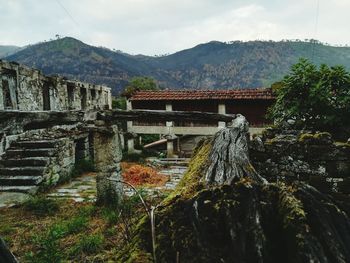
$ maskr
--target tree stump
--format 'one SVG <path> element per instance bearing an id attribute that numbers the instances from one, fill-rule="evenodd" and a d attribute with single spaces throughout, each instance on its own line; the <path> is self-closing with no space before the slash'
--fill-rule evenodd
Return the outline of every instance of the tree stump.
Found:
<path id="1" fill-rule="evenodd" d="M 205 175 L 205 181 L 209 184 L 216 184 L 220 185 L 225 184 L 230 184 L 244 177 L 250 178 L 257 183 L 268 183 L 265 179 L 258 174 L 250 162 L 248 148 L 248 139 L 249 123 L 243 115 L 237 114 L 231 126 L 222 129 L 216 133 L 214 137 L 212 149 L 209 155 L 209 165 Z"/>

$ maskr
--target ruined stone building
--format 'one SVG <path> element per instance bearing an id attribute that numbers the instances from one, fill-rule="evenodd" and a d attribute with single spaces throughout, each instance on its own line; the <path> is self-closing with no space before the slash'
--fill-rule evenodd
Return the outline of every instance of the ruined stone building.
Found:
<path id="1" fill-rule="evenodd" d="M 97 151 L 102 150 L 105 145 L 101 142 L 101 148 L 94 146 L 94 141 L 100 140 L 98 129 L 94 122 L 86 123 L 85 118 L 89 111 L 93 111 L 111 109 L 111 89 L 105 86 L 91 84 L 69 80 L 59 76 L 45 76 L 40 71 L 12 62 L 0 61 L 0 192 L 5 191 L 28 193 L 34 193 L 43 188 L 52 186 L 61 181 L 69 179 L 74 165 L 82 159 L 93 159 Z"/>
<path id="2" fill-rule="evenodd" d="M 111 109 L 112 100 L 111 99 L 111 89 L 105 86 L 91 84 L 75 81 L 71 81 L 59 76 L 45 76 L 38 70 L 26 67 L 17 63 L 11 62 L 0 61 L 0 110 L 11 110 L 32 111 L 49 110 L 53 111 L 70 110 L 108 109 Z"/>
<path id="3" fill-rule="evenodd" d="M 251 135 L 261 132 L 264 126 L 271 123 L 266 119 L 267 109 L 274 103 L 274 97 L 271 89 L 262 88 L 260 89 L 243 89 L 221 90 L 172 90 L 150 91 L 139 91 L 129 98 L 127 106 L 129 110 L 137 109 L 150 110 L 182 111 L 219 113 L 220 114 L 243 114 L 248 119 L 250 126 L 249 131 Z M 216 132 L 225 127 L 225 123 L 212 121 L 208 120 L 199 122 L 194 121 L 160 122 L 151 122 L 147 120 L 133 122 L 128 122 L 128 132 L 134 134 L 160 134 L 163 138 L 157 142 L 147 145 L 146 148 L 166 149 L 168 156 L 179 155 L 190 156 L 195 146 L 202 136 L 214 135 Z M 134 145 L 134 138 L 129 138 L 128 143 L 129 151 L 133 151 Z"/>

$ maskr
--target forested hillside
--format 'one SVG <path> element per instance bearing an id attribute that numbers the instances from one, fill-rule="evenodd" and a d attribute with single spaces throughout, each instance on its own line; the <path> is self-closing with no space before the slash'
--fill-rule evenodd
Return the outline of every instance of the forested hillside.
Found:
<path id="1" fill-rule="evenodd" d="M 9 56 L 14 53 L 18 51 L 21 48 L 16 46 L 0 45 L 0 58 L 3 57 Z"/>
<path id="2" fill-rule="evenodd" d="M 10 56 L 5 57 L 6 60 L 13 60 L 40 69 L 47 74 L 60 74 L 67 77 L 95 83 L 110 85 L 113 89 L 114 93 L 118 93 L 125 85 L 130 78 L 136 76 L 150 76 L 158 80 L 161 87 L 170 88 L 211 89 L 242 88 L 251 88 L 267 86 L 278 80 L 288 72 L 291 65 L 297 62 L 300 57 L 308 58 L 316 64 L 325 63 L 329 65 L 343 65 L 350 69 L 350 47 L 336 47 L 315 43 L 296 41 L 275 42 L 271 41 L 253 41 L 245 42 L 237 41 L 228 43 L 216 42 L 211 42 L 204 44 L 166 56 L 154 57 L 139 55 L 135 56 L 110 50 L 105 48 L 91 46 L 73 38 L 67 37 L 30 46 Z"/>

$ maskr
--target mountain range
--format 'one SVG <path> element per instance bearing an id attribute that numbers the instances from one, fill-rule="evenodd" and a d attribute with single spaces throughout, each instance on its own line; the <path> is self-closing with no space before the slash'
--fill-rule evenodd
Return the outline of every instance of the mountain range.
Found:
<path id="1" fill-rule="evenodd" d="M 274 82 L 280 80 L 301 57 L 307 58 L 316 64 L 343 65 L 350 70 L 350 47 L 337 47 L 326 45 L 316 41 L 250 41 L 246 42 L 238 41 L 226 43 L 215 41 L 203 44 L 165 56 L 155 56 L 133 55 L 100 47 L 91 46 L 71 37 L 67 37 L 59 39 L 28 46 L 21 48 L 0 46 L 0 55 L 3 59 L 20 63 L 39 69 L 45 74 L 58 74 L 73 79 L 99 84 L 104 84 L 110 86 L 115 94 L 119 93 L 132 77 L 139 76 L 150 76 L 157 80 L 160 86 L 164 88 L 185 89 L 211 89 L 252 88 L 269 86 Z"/>
<path id="2" fill-rule="evenodd" d="M 8 45 L 0 45 L 0 58 L 1 58 L 12 55 L 13 54 L 21 49 L 21 47 Z"/>

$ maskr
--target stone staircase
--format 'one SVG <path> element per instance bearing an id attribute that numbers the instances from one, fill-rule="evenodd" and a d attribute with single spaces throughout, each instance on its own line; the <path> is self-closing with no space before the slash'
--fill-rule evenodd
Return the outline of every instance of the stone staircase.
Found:
<path id="1" fill-rule="evenodd" d="M 11 143 L 10 148 L 8 148 L 0 161 L 0 192 L 17 192 L 33 194 L 37 192 L 40 183 L 43 181 L 45 168 L 48 164 L 50 159 L 55 153 L 57 151 L 55 147 L 57 142 L 55 139 L 35 140 L 22 140 Z"/>

